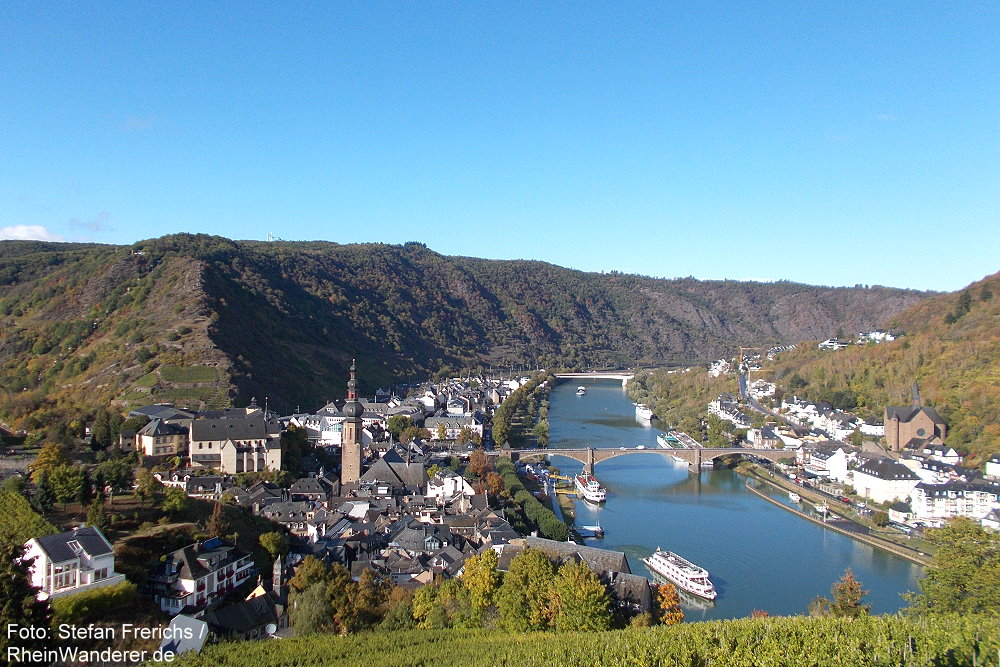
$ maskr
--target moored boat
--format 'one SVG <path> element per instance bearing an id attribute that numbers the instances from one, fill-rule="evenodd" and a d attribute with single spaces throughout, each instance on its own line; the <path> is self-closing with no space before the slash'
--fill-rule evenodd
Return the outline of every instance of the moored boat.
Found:
<path id="1" fill-rule="evenodd" d="M 712 601 L 717 597 L 717 593 L 711 581 L 707 570 L 696 565 L 672 552 L 660 550 L 658 546 L 656 550 L 651 556 L 641 559 L 652 572 L 665 578 L 682 590 Z"/>
<path id="2" fill-rule="evenodd" d="M 576 392 L 576 395 L 581 396 L 585 395 L 587 392 L 586 388 L 583 386 L 578 386 L 578 388 Z"/>
<path id="3" fill-rule="evenodd" d="M 644 421 L 648 421 L 652 419 L 654 415 L 651 409 L 646 406 L 642 404 L 636 404 L 635 408 L 636 414 L 637 419 Z"/>
<path id="4" fill-rule="evenodd" d="M 605 489 L 597 480 L 593 475 L 584 472 L 579 474 L 574 477 L 574 481 L 578 494 L 588 501 L 595 503 L 601 503 L 606 501 L 607 494 Z"/>
<path id="5" fill-rule="evenodd" d="M 788 496 L 791 501 L 797 503 L 801 501 L 801 496 L 795 492 L 789 492 Z"/>

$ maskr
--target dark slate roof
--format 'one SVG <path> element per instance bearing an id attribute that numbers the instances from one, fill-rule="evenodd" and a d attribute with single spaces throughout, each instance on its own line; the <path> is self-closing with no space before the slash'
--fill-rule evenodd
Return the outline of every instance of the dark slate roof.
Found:
<path id="1" fill-rule="evenodd" d="M 920 478 L 907 467 L 891 459 L 883 458 L 879 458 L 868 461 L 859 463 L 854 470 L 884 480 L 919 480 Z"/>
<path id="2" fill-rule="evenodd" d="M 148 417 L 152 419 L 170 420 L 187 419 L 191 419 L 195 417 L 194 413 L 189 412 L 177 409 L 172 404 L 155 404 L 134 409 L 130 411 L 129 415 L 139 415 Z"/>
<path id="3" fill-rule="evenodd" d="M 231 633 L 244 634 L 254 629 L 262 628 L 269 623 L 277 624 L 282 609 L 272 594 L 268 593 L 245 601 L 231 604 L 206 612 L 204 619 L 215 632 L 222 634 L 227 634 Z"/>
<path id="4" fill-rule="evenodd" d="M 427 482 L 426 467 L 421 463 L 406 463 L 396 450 L 390 450 L 370 467 L 361 477 L 362 481 L 378 481 L 385 482 L 396 488 L 403 487 L 410 489 L 419 489 L 425 487 Z"/>
<path id="5" fill-rule="evenodd" d="M 191 422 L 191 441 L 255 440 L 266 439 L 269 433 L 268 427 L 271 426 L 271 432 L 277 432 L 279 427 L 276 419 L 266 422 L 262 416 L 258 414 L 245 415 L 241 418 L 220 418 L 214 419 L 200 418 Z"/>
<path id="6" fill-rule="evenodd" d="M 166 422 L 159 418 L 155 418 L 138 431 L 138 435 L 148 437 L 186 435 L 188 430 L 179 424 Z"/>
<path id="7" fill-rule="evenodd" d="M 564 542 L 559 542 L 542 538 L 528 537 L 524 539 L 526 547 L 539 549 L 552 559 L 561 562 L 577 558 L 586 562 L 593 572 L 599 575 L 609 572 L 623 572 L 631 575 L 631 570 L 624 552 L 607 550 Z M 511 555 L 516 556 L 510 546 L 504 548 L 501 554 L 501 560 L 508 564 L 510 559 L 505 557 L 510 549 Z M 502 571 L 507 567 L 500 567 Z"/>
<path id="8" fill-rule="evenodd" d="M 113 548 L 97 527 L 85 527 L 74 530 L 52 535 L 43 536 L 35 538 L 41 549 L 53 563 L 60 563 L 76 559 L 77 555 L 68 544 L 75 540 L 90 558 L 113 553 Z"/>

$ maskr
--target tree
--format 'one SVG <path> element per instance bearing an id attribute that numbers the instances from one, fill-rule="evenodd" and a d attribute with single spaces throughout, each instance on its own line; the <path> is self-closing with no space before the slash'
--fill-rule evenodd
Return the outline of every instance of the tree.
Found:
<path id="1" fill-rule="evenodd" d="M 957 613 L 962 614 L 983 613 L 996 613 L 1000 606 L 1000 534 L 991 532 L 969 518 L 960 517 L 951 520 L 944 527 L 927 531 L 927 539 L 938 547 L 927 568 L 925 576 L 918 582 L 919 593 L 910 597 L 910 611 L 919 614 Z"/>
<path id="2" fill-rule="evenodd" d="M 157 492 L 162 485 L 152 474 L 147 468 L 140 468 L 135 477 L 135 490 L 136 494 L 141 500 L 141 504 L 144 505 L 146 499 L 152 498 Z"/>
<path id="3" fill-rule="evenodd" d="M 607 590 L 584 561 L 565 563 L 560 569 L 552 584 L 551 599 L 553 614 L 553 623 L 559 631 L 601 631 L 609 629 L 611 620 L 610 601 Z"/>
<path id="4" fill-rule="evenodd" d="M 259 536 L 258 540 L 261 546 L 265 548 L 273 560 L 288 553 L 288 542 L 286 537 L 280 532 L 274 531 L 272 532 L 264 533 Z"/>
<path id="5" fill-rule="evenodd" d="M 668 583 L 664 583 L 657 586 L 657 590 L 656 599 L 658 611 L 658 620 L 663 625 L 673 625 L 682 623 L 684 619 L 684 613 L 680 603 L 680 598 L 676 588 L 673 584 Z"/>
<path id="6" fill-rule="evenodd" d="M 442 441 L 446 439 L 447 435 L 447 430 L 444 423 L 442 422 L 437 424 L 436 431 L 436 440 Z"/>
<path id="7" fill-rule="evenodd" d="M 880 510 L 872 512 L 871 519 L 874 524 L 879 527 L 884 527 L 888 525 L 890 520 L 887 512 Z"/>
<path id="8" fill-rule="evenodd" d="M 29 466 L 31 473 L 31 480 L 36 483 L 41 473 L 49 473 L 55 468 L 61 465 L 69 465 L 69 460 L 60 444 L 55 442 L 48 442 L 41 449 L 35 459 Z"/>
<path id="9" fill-rule="evenodd" d="M 504 483 L 503 478 L 497 471 L 489 471 L 485 477 L 485 488 L 488 495 L 496 497 L 501 493 L 504 488 Z"/>
<path id="10" fill-rule="evenodd" d="M 431 435 L 429 429 L 412 426 L 403 430 L 400 434 L 398 439 L 401 444 L 408 444 L 416 440 L 425 440 L 430 439 Z"/>
<path id="11" fill-rule="evenodd" d="M 316 582 L 308 588 L 297 594 L 291 602 L 290 619 L 297 635 L 303 635 L 316 634 L 329 631 L 333 626 L 332 610 L 330 605 L 326 582 Z"/>
<path id="12" fill-rule="evenodd" d="M 310 555 L 305 557 L 302 561 L 296 568 L 294 574 L 288 583 L 292 590 L 302 592 L 317 583 L 329 581 L 331 578 L 331 573 L 327 565 L 320 560 Z"/>
<path id="13" fill-rule="evenodd" d="M 472 431 L 468 426 L 463 426 L 460 430 L 456 438 L 456 444 L 461 445 L 465 445 L 470 443 L 472 438 Z"/>
<path id="14" fill-rule="evenodd" d="M 161 505 L 161 510 L 167 513 L 172 519 L 176 513 L 184 511 L 187 507 L 189 503 L 189 499 L 184 490 L 177 487 L 169 487 L 165 493 Z"/>
<path id="15" fill-rule="evenodd" d="M 222 503 L 216 502 L 214 505 L 213 510 L 206 525 L 206 533 L 211 537 L 221 537 L 225 535 L 229 528 L 229 524 L 225 517 Z"/>
<path id="16" fill-rule="evenodd" d="M 818 596 L 809 604 L 809 613 L 813 616 L 826 616 L 855 618 L 867 615 L 872 606 L 860 604 L 867 591 L 862 590 L 862 584 L 854 576 L 852 570 L 848 568 L 840 580 L 832 585 L 831 589 L 832 599 L 828 599 L 822 596 Z"/>
<path id="17" fill-rule="evenodd" d="M 547 420 L 542 420 L 537 423 L 531 432 L 535 436 L 538 447 L 548 447 L 549 441 L 549 425 Z"/>
<path id="18" fill-rule="evenodd" d="M 48 474 L 43 470 L 37 479 L 33 501 L 34 505 L 43 513 L 51 508 L 55 501 L 55 496 L 51 485 L 48 480 Z"/>
<path id="19" fill-rule="evenodd" d="M 123 459 L 110 459 L 101 463 L 98 467 L 95 475 L 99 474 L 103 479 L 111 494 L 111 501 L 112 503 L 114 494 L 123 492 L 131 488 L 133 476 L 133 470 L 131 465 Z"/>
<path id="20" fill-rule="evenodd" d="M 100 499 L 95 498 L 88 509 L 87 516 L 87 524 L 99 528 L 102 532 L 107 528 L 109 521 L 107 516 L 104 510 L 103 503 Z"/>
<path id="21" fill-rule="evenodd" d="M 469 463 L 467 468 L 468 472 L 476 477 L 482 477 L 493 468 L 490 459 L 482 448 L 474 450 L 470 455 Z"/>
<path id="22" fill-rule="evenodd" d="M 27 628 L 46 629 L 50 626 L 52 614 L 48 600 L 41 601 L 36 598 L 39 589 L 32 585 L 30 563 L 21 560 L 24 555 L 24 545 L 10 534 L 0 532 L 0 625 L 4 630 L 0 635 L 0 654 L 8 656 L 8 646 L 14 645 L 26 649 L 39 649 L 48 648 L 52 642 L 45 638 L 10 640 L 8 630 L 13 625 Z"/>
<path id="23" fill-rule="evenodd" d="M 412 420 L 408 415 L 394 415 L 388 418 L 386 429 L 393 437 L 399 440 L 401 433 L 407 429 L 415 426 Z"/>
<path id="24" fill-rule="evenodd" d="M 472 615 L 481 623 L 486 611 L 494 605 L 494 599 L 500 584 L 500 575 L 497 569 L 498 565 L 498 557 L 496 551 L 489 549 L 482 553 L 467 559 L 461 580 L 470 597 Z"/>
<path id="25" fill-rule="evenodd" d="M 49 481 L 56 501 L 64 505 L 77 499 L 81 492 L 81 488 L 84 483 L 84 476 L 82 468 L 64 464 L 53 468 L 49 475 Z"/>
<path id="26" fill-rule="evenodd" d="M 849 439 L 850 444 L 856 447 L 861 447 L 864 441 L 863 435 L 859 429 L 855 429 L 850 436 Z"/>

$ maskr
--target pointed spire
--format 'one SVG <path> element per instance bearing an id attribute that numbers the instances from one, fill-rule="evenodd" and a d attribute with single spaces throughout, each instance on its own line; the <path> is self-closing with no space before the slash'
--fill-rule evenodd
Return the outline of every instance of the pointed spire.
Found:
<path id="1" fill-rule="evenodd" d="M 912 388 L 912 407 L 918 408 L 922 407 L 922 403 L 919 391 L 918 383 L 915 381 Z"/>

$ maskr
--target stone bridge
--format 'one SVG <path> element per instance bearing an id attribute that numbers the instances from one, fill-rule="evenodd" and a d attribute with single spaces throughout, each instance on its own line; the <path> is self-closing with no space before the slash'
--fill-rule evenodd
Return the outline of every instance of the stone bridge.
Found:
<path id="1" fill-rule="evenodd" d="M 697 472 L 702 462 L 728 455 L 741 455 L 766 459 L 773 461 L 795 455 L 784 449 L 726 448 L 700 448 L 691 448 L 602 449 L 596 448 L 562 449 L 550 448 L 546 449 L 501 450 L 489 453 L 508 456 L 514 461 L 524 458 L 545 457 L 555 455 L 565 456 L 580 461 L 587 472 L 593 473 L 596 464 L 614 457 L 625 455 L 655 455 L 674 460 L 680 459 L 688 463 L 689 470 Z"/>

